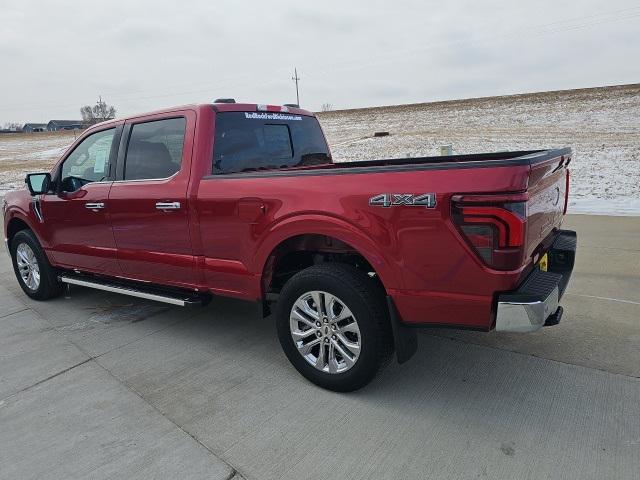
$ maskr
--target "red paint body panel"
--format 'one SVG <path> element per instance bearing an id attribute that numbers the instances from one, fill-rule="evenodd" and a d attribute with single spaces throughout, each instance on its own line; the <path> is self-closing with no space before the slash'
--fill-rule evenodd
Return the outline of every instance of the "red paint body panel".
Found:
<path id="1" fill-rule="evenodd" d="M 117 256 L 122 275 L 128 278 L 183 287 L 196 288 L 199 282 L 189 227 L 189 204 L 187 196 L 190 175 L 194 135 L 197 115 L 194 110 L 172 110 L 171 115 L 159 114 L 138 117 L 127 121 L 125 125 L 145 122 L 172 117 L 182 116 L 186 118 L 186 127 L 182 158 L 181 170 L 168 179 L 148 180 L 123 180 L 114 182 L 109 195 L 108 204 L 117 250 Z M 156 208 L 156 202 L 180 202 L 181 209 L 173 211 L 163 211 Z"/>
<path id="2" fill-rule="evenodd" d="M 359 252 L 373 267 L 395 303 L 404 322 L 419 324 L 439 324 L 490 329 L 493 322 L 495 294 L 513 289 L 532 267 L 533 259 L 562 220 L 566 185 L 566 159 L 562 154 L 534 164 L 485 161 L 480 169 L 470 160 L 440 162 L 437 168 L 396 168 L 367 171 L 351 165 L 352 170 L 329 165 L 293 168 L 286 175 L 211 175 L 216 112 L 256 111 L 258 106 L 247 104 L 218 104 L 183 107 L 127 119 L 125 124 L 185 115 L 187 126 L 181 170 L 170 179 L 88 184 L 68 199 L 49 194 L 41 196 L 45 223 L 38 222 L 27 190 L 8 194 L 5 228 L 14 217 L 24 219 L 36 233 L 55 265 L 205 291 L 254 301 L 263 297 L 262 284 L 267 259 L 282 242 L 298 235 L 317 234 L 336 238 Z M 459 195 L 515 194 L 528 202 L 524 263 L 512 272 L 489 269 L 460 234 L 452 219 L 452 197 Z M 436 208 L 401 206 L 386 208 L 369 205 L 369 198 L 382 193 L 436 194 Z M 90 216 L 73 202 L 90 200 L 107 202 L 106 212 Z M 157 201 L 180 201 L 180 210 L 165 213 L 154 208 Z M 302 109 L 288 109 L 298 115 L 312 115 Z M 326 171 L 333 167 L 341 170 L 335 174 Z M 268 111 L 279 111 L 271 105 Z"/>
<path id="3" fill-rule="evenodd" d="M 53 263 L 68 268 L 76 268 L 83 271 L 116 276 L 119 272 L 116 256 L 116 248 L 108 210 L 95 211 L 85 208 L 86 202 L 107 202 L 112 182 L 87 184 L 75 192 L 62 195 L 44 195 L 41 202 L 42 215 L 46 220 L 42 225 L 41 236 L 48 244 Z"/>
<path id="4" fill-rule="evenodd" d="M 296 177 L 213 179 L 202 180 L 197 199 L 204 259 L 220 259 L 240 263 L 236 271 L 226 273 L 207 270 L 207 283 L 215 289 L 231 284 L 259 298 L 261 273 L 269 255 L 277 245 L 288 238 L 309 233 L 328 235 L 347 243 L 362 254 L 376 270 L 385 286 L 395 299 L 401 315 L 406 321 L 445 323 L 454 319 L 456 324 L 489 326 L 492 297 L 495 291 L 512 289 L 520 277 L 521 271 L 507 272 L 490 272 L 479 262 L 459 236 L 450 219 L 451 184 L 461 191 L 516 191 L 526 188 L 527 167 L 509 167 L 478 178 L 474 169 L 317 176 L 308 182 Z M 435 192 L 439 202 L 435 209 L 417 208 L 376 208 L 368 205 L 369 199 L 374 193 L 399 190 L 409 192 Z M 254 222 L 239 216 L 248 198 L 254 203 L 257 194 L 266 211 Z M 460 307 L 451 311 L 451 304 Z M 476 296 L 470 301 L 466 296 Z"/>

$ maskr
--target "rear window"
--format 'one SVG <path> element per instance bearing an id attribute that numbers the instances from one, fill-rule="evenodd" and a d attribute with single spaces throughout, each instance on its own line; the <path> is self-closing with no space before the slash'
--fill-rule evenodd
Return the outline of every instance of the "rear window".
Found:
<path id="1" fill-rule="evenodd" d="M 223 112 L 217 114 L 213 164 L 212 170 L 213 174 L 222 174 L 320 164 L 329 163 L 331 160 L 328 148 L 317 119 L 312 117 L 291 114 L 264 112 Z"/>

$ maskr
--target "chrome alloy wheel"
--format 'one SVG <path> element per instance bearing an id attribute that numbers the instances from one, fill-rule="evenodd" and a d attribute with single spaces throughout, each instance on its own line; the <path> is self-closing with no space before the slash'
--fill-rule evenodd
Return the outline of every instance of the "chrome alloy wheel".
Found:
<path id="1" fill-rule="evenodd" d="M 37 258 L 29 245 L 25 243 L 20 243 L 16 250 L 16 259 L 20 275 L 24 283 L 30 290 L 35 291 L 37 290 L 40 284 L 40 270 Z"/>
<path id="2" fill-rule="evenodd" d="M 318 370 L 331 374 L 342 373 L 354 366 L 360 354 L 361 344 L 361 336 L 356 318 L 344 302 L 334 295 L 320 291 L 312 291 L 304 294 L 298 298 L 291 309 L 290 318 L 290 332 L 296 348 L 306 361 Z"/>

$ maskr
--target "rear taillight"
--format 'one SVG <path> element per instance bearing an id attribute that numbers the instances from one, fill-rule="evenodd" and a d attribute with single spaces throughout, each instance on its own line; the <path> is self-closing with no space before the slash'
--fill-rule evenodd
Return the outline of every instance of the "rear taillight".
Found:
<path id="1" fill-rule="evenodd" d="M 527 194 L 515 194 L 513 195 L 457 195 L 452 198 L 452 218 L 458 229 L 466 241 L 473 249 L 481 260 L 489 267 L 500 270 L 516 270 L 522 265 L 526 240 Z"/>
<path id="2" fill-rule="evenodd" d="M 470 243 L 474 248 L 480 257 L 488 264 L 492 263 L 494 244 L 494 239 L 495 235 L 493 226 L 487 225 L 466 225 L 460 225 L 460 229 Z"/>

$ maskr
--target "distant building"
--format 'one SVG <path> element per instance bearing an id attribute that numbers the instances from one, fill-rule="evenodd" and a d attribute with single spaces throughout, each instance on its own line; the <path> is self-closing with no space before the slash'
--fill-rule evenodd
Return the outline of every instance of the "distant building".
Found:
<path id="1" fill-rule="evenodd" d="M 26 133 L 41 132 L 46 131 L 47 129 L 47 124 L 45 123 L 27 123 L 22 127 L 22 131 Z"/>
<path id="2" fill-rule="evenodd" d="M 83 129 L 87 126 L 80 120 L 51 120 L 47 125 L 47 130 L 50 131 L 70 130 L 79 129 Z"/>

